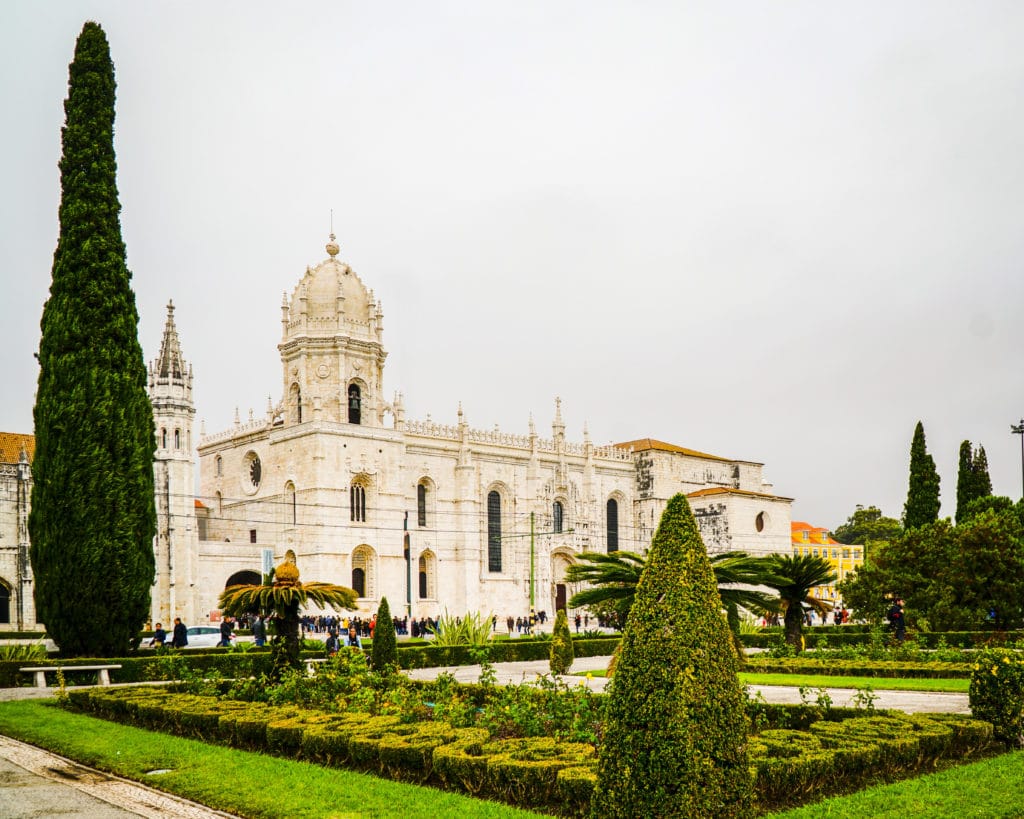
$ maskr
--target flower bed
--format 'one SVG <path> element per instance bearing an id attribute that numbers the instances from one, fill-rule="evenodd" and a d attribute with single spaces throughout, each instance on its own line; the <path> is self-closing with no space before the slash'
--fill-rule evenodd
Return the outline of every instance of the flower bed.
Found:
<path id="1" fill-rule="evenodd" d="M 490 729 L 476 725 L 455 725 L 413 709 L 385 715 L 346 710 L 340 712 L 146 688 L 80 690 L 69 693 L 72 706 L 102 717 L 211 742 L 369 772 L 386 777 L 436 786 L 521 806 L 572 815 L 585 815 L 596 778 L 595 743 L 570 741 L 552 736 L 496 737 Z M 934 765 L 939 759 L 969 757 L 990 745 L 992 734 L 991 724 L 961 717 L 852 712 L 847 710 L 750 704 L 761 722 L 770 725 L 750 737 L 750 764 L 761 809 L 800 803 L 851 790 L 875 779 L 894 779 L 913 775 Z"/>

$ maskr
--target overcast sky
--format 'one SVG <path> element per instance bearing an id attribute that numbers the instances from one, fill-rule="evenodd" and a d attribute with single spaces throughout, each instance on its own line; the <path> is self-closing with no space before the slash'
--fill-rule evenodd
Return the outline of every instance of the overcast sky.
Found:
<path id="1" fill-rule="evenodd" d="M 116 136 L 122 219 L 147 362 L 157 355 L 167 300 L 173 298 L 185 357 L 194 364 L 197 411 L 211 433 L 281 397 L 280 302 L 309 265 L 323 260 L 332 209 L 342 257 L 384 303 L 385 393 L 404 392 L 408 418 L 454 422 L 459 400 L 472 426 L 524 433 L 531 410 L 545 435 L 560 395 L 569 438 L 580 441 L 585 421 L 596 444 L 651 437 L 720 455 L 763 462 L 777 493 L 796 498 L 792 517 L 835 528 L 862 502 L 899 518 L 905 498 L 910 440 L 920 418 L 942 477 L 942 515 L 953 514 L 958 446 L 965 437 L 986 447 L 996 493 L 1021 496 L 1021 441 L 1009 429 L 1024 413 L 1024 4 L 1017 2 L 480 3 L 4 2 L 0 5 L 3 184 L 0 193 L 0 431 L 31 432 L 39 327 L 58 231 L 60 132 L 74 42 L 87 18 L 101 23 L 110 41 L 118 84 Z"/>

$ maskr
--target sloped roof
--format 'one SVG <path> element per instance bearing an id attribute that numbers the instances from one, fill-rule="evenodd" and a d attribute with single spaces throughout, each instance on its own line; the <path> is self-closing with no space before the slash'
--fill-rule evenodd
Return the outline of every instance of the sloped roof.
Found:
<path id="1" fill-rule="evenodd" d="M 732 459 L 714 455 L 678 446 L 650 438 L 644 438 L 632 441 L 615 444 L 618 448 L 628 449 L 632 448 L 635 451 L 655 450 L 678 453 L 694 457 L 732 463 Z"/>
<path id="2" fill-rule="evenodd" d="M 30 463 L 34 455 L 34 435 L 29 434 L 0 432 L 0 463 L 11 464 L 18 464 L 20 457 L 20 453 L 24 447 Z"/>
<path id="3" fill-rule="evenodd" d="M 791 521 L 791 539 L 794 544 L 815 544 L 834 545 L 838 546 L 842 545 L 832 537 L 828 529 L 824 527 L 817 527 L 802 521 Z M 808 540 L 804 540 L 802 536 L 804 532 L 809 532 Z"/>
<path id="4" fill-rule="evenodd" d="M 762 493 L 727 487 L 711 487 L 687 493 L 686 497 L 690 498 L 729 494 L 777 500 L 792 500 L 794 499 L 767 493 Z"/>

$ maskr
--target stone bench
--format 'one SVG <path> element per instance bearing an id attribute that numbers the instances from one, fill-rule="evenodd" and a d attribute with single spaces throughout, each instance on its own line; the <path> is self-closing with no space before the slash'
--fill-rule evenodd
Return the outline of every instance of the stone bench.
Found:
<path id="1" fill-rule="evenodd" d="M 306 666 L 308 676 L 314 676 L 314 665 L 317 664 L 325 663 L 329 660 L 326 658 L 309 658 L 307 659 L 302 659 Z"/>
<path id="2" fill-rule="evenodd" d="M 115 665 L 72 665 L 37 667 L 24 667 L 19 669 L 20 672 L 35 674 L 35 684 L 37 688 L 47 688 L 47 683 L 45 675 L 48 672 L 55 672 L 59 670 L 66 672 L 73 671 L 95 671 L 97 675 L 97 685 L 110 685 L 109 671 L 123 668 L 119 663 Z"/>

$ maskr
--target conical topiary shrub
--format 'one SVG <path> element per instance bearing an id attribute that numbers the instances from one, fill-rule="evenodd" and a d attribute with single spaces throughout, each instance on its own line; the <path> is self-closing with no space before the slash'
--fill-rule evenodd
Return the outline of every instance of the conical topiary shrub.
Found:
<path id="1" fill-rule="evenodd" d="M 398 663 L 395 628 L 388 601 L 384 596 L 378 609 L 372 641 L 371 660 L 371 666 L 375 671 L 380 672 L 397 668 Z"/>
<path id="2" fill-rule="evenodd" d="M 549 657 L 549 663 L 552 674 L 561 675 L 567 674 L 574 660 L 574 652 L 571 635 L 565 610 L 561 609 L 557 613 L 552 635 Z"/>
<path id="3" fill-rule="evenodd" d="M 752 780 L 748 769 L 745 697 L 737 676 L 737 660 L 710 564 L 685 496 L 677 495 L 669 500 L 650 550 L 623 635 L 621 654 L 612 683 L 590 815 L 599 817 L 679 816 L 686 817 L 740 817 L 752 814 Z"/>

